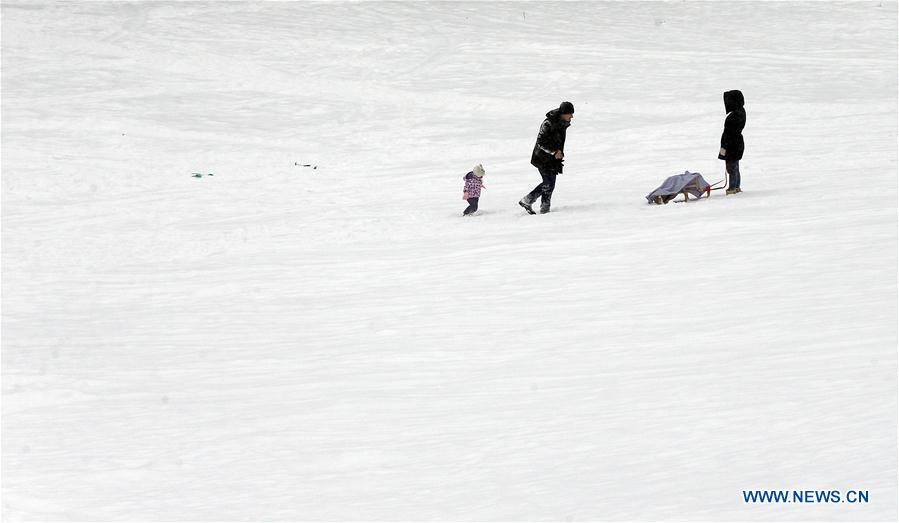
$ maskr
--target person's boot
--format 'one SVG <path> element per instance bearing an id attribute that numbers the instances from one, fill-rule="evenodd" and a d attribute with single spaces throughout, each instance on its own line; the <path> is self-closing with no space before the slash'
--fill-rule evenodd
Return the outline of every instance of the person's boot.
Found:
<path id="1" fill-rule="evenodd" d="M 739 190 L 730 188 L 726 190 L 726 195 L 732 195 L 737 194 L 738 191 Z"/>
<path id="2" fill-rule="evenodd" d="M 518 202 L 520 206 L 524 208 L 529 214 L 534 215 L 536 214 L 532 207 L 532 202 L 528 201 L 528 200 L 527 196 L 523 198 Z"/>

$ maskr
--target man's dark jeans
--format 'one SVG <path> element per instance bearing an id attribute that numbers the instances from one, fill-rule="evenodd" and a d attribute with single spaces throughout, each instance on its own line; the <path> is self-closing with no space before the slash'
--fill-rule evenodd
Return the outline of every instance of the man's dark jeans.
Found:
<path id="1" fill-rule="evenodd" d="M 540 174 L 542 178 L 542 182 L 525 197 L 526 203 L 533 204 L 539 196 L 541 199 L 541 212 L 548 212 L 550 209 L 552 195 L 555 185 L 557 173 L 548 170 L 540 169 Z"/>

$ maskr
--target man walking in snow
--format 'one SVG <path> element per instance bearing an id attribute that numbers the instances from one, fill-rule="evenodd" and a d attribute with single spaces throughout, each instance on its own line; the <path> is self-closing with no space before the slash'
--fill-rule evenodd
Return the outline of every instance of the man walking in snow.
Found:
<path id="1" fill-rule="evenodd" d="M 746 122 L 746 113 L 744 107 L 744 97 L 741 91 L 737 90 L 724 92 L 723 97 L 727 115 L 724 126 L 718 158 L 725 161 L 726 170 L 728 177 L 728 188 L 725 193 L 730 195 L 742 192 L 740 188 L 740 177 L 739 162 L 742 158 L 744 151 L 744 141 L 742 133 Z"/>
<path id="2" fill-rule="evenodd" d="M 557 175 L 562 173 L 563 168 L 564 150 L 567 129 L 570 125 L 574 112 L 573 104 L 567 101 L 561 103 L 559 108 L 548 112 L 545 119 L 540 128 L 531 158 L 531 164 L 537 168 L 542 179 L 541 183 L 518 202 L 530 214 L 536 214 L 531 205 L 540 197 L 541 201 L 540 214 L 550 213 L 551 198 L 554 190 Z"/>

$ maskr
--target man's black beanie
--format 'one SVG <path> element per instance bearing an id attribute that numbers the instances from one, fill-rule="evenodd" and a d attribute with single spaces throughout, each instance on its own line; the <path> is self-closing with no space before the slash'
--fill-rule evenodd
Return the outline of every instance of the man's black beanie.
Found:
<path id="1" fill-rule="evenodd" d="M 574 107 L 572 103 L 567 101 L 565 101 L 560 104 L 559 110 L 560 114 L 574 114 Z"/>

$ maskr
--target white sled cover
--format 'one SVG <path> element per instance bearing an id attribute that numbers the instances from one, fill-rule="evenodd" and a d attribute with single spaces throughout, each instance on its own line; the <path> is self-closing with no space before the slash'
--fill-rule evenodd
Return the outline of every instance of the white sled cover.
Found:
<path id="1" fill-rule="evenodd" d="M 685 191 L 697 198 L 701 197 L 703 193 L 707 191 L 710 186 L 700 173 L 693 173 L 686 171 L 682 174 L 674 175 L 669 177 L 656 189 L 646 196 L 647 200 L 652 204 L 658 196 L 667 200 Z"/>

